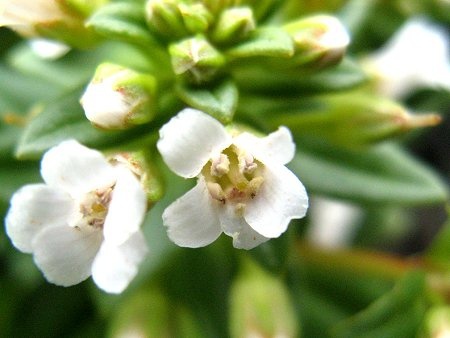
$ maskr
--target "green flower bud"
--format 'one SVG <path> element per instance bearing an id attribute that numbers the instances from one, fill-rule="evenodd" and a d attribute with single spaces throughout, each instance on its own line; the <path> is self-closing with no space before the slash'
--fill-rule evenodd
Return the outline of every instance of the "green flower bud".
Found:
<path id="1" fill-rule="evenodd" d="M 145 7 L 145 11 L 147 23 L 150 29 L 154 31 L 155 33 L 168 40 L 177 40 L 189 34 L 184 24 L 183 17 L 177 0 L 148 0 Z"/>
<path id="2" fill-rule="evenodd" d="M 224 56 L 211 45 L 205 38 L 200 36 L 192 38 L 186 39 L 169 46 L 169 52 L 171 56 L 172 67 L 176 75 L 181 76 L 189 82 L 195 84 L 199 84 L 207 82 L 213 79 L 220 69 L 224 66 L 226 61 Z"/>
<path id="3" fill-rule="evenodd" d="M 322 67 L 335 64 L 340 61 L 345 53 L 347 47 L 350 42 L 350 38 L 346 29 L 338 19 L 334 17 L 325 15 L 316 15 L 295 21 L 287 24 L 283 27 L 291 36 L 294 42 L 295 50 L 295 54 L 293 58 L 293 63 L 298 66 L 311 66 Z"/>
<path id="4" fill-rule="evenodd" d="M 98 67 L 93 78 L 87 88 L 80 101 L 85 111 L 86 117 L 95 125 L 101 128 L 108 129 L 125 129 L 140 124 L 148 122 L 153 118 L 157 105 L 155 96 L 156 92 L 156 81 L 154 77 L 148 74 L 143 74 L 127 68 L 117 65 L 108 63 L 104 63 Z"/>
<path id="5" fill-rule="evenodd" d="M 146 194 L 149 207 L 155 203 L 163 197 L 164 191 L 162 180 L 157 170 L 153 164 L 152 158 L 149 153 L 142 150 L 138 151 L 132 151 L 115 154 L 108 160 L 114 164 L 120 164 L 124 165 L 136 175 L 140 182 Z"/>
<path id="6" fill-rule="evenodd" d="M 301 114 L 270 114 L 277 117 L 270 121 L 271 125 L 283 124 L 290 128 L 292 132 L 301 135 L 310 135 L 314 137 L 326 138 L 336 143 L 353 147 L 373 143 L 404 134 L 414 129 L 437 125 L 441 120 L 440 116 L 435 114 L 412 114 L 400 104 L 385 98 L 358 91 L 348 93 L 329 95 L 316 98 L 308 103 L 312 109 Z"/>
<path id="7" fill-rule="evenodd" d="M 298 334 L 298 330 L 296 318 L 293 306 L 290 302 L 290 297 L 284 283 L 278 278 L 268 273 L 251 261 L 245 261 L 242 271 L 232 285 L 231 289 L 230 310 L 230 329 L 231 337 L 235 338 L 246 337 L 296 337 Z"/>
<path id="8" fill-rule="evenodd" d="M 250 33 L 257 27 L 254 19 L 252 10 L 248 7 L 234 7 L 224 10 L 221 14 L 215 27 L 212 33 L 212 39 L 219 44 L 228 44 L 242 40 L 248 37 Z"/>
<path id="9" fill-rule="evenodd" d="M 201 2 L 215 15 L 217 15 L 222 11 L 229 7 L 235 6 L 240 4 L 241 0 L 202 0 Z"/>
<path id="10" fill-rule="evenodd" d="M 189 310 L 179 304 L 172 302 L 162 291 L 155 287 L 147 287 L 146 289 L 139 290 L 120 303 L 111 322 L 108 337 L 116 338 L 133 337 L 172 337 L 201 338 L 205 337 L 193 315 Z"/>
<path id="11" fill-rule="evenodd" d="M 202 4 L 184 4 L 179 4 L 179 9 L 185 25 L 188 30 L 192 33 L 204 33 L 209 27 L 213 19 L 211 14 L 206 7 Z"/>

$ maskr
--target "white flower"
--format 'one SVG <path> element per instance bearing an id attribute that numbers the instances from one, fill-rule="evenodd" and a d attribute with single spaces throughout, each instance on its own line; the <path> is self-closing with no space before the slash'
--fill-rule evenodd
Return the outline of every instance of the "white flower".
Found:
<path id="1" fill-rule="evenodd" d="M 35 0 L 31 1 L 27 0 L 4 0 L 0 6 L 0 26 L 9 26 L 25 36 L 31 36 L 38 35 L 35 29 L 35 24 L 58 22 L 70 19 L 70 16 L 65 13 L 57 0 Z"/>
<path id="2" fill-rule="evenodd" d="M 412 91 L 421 87 L 442 88 L 450 90 L 450 67 L 448 37 L 444 30 L 420 18 L 413 18 L 408 21 L 391 39 L 382 49 L 367 58 L 367 65 L 379 79 L 379 89 L 382 94 L 395 98 L 400 98 L 406 95 Z"/>
<path id="3" fill-rule="evenodd" d="M 304 217 L 308 204 L 308 198 L 304 187 L 297 177 L 283 165 L 293 159 L 295 147 L 289 130 L 284 127 L 261 139 L 247 132 L 232 136 L 218 121 L 201 111 L 186 108 L 160 129 L 160 139 L 157 144 L 158 149 L 169 168 L 179 175 L 186 178 L 198 177 L 197 185 L 169 206 L 163 213 L 163 222 L 168 228 L 168 237 L 178 245 L 186 247 L 200 247 L 210 244 L 223 232 L 233 238 L 233 245 L 237 248 L 250 249 L 272 238 L 278 237 L 286 230 L 291 219 Z"/>
<path id="4" fill-rule="evenodd" d="M 137 178 L 130 170 L 121 165 L 111 166 L 100 152 L 87 148 L 73 140 L 67 140 L 49 150 L 44 156 L 41 163 L 41 174 L 46 184 L 34 184 L 24 186 L 13 195 L 10 208 L 6 218 L 6 231 L 15 247 L 26 253 L 32 253 L 36 264 L 41 269 L 48 281 L 63 286 L 74 285 L 86 279 L 92 274 L 95 283 L 106 292 L 119 293 L 123 291 L 137 273 L 137 268 L 147 252 L 146 242 L 140 229 L 146 210 L 146 196 Z"/>

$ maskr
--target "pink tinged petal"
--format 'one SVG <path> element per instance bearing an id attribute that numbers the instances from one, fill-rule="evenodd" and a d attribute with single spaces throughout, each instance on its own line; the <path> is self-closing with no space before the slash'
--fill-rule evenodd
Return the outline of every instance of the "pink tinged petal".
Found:
<path id="1" fill-rule="evenodd" d="M 117 170 L 117 180 L 115 184 L 104 225 L 104 232 L 105 240 L 114 245 L 119 245 L 125 242 L 131 235 L 139 230 L 145 216 L 147 202 L 145 193 L 136 176 L 129 170 L 120 166 Z"/>
<path id="2" fill-rule="evenodd" d="M 11 200 L 11 206 L 6 217 L 6 232 L 15 247 L 24 252 L 32 253 L 32 241 L 38 232 L 45 228 L 50 226 L 66 224 L 78 214 L 76 205 L 71 197 L 63 191 L 41 184 L 36 184 L 32 185 L 27 185 L 18 190 L 13 196 Z"/>
<path id="3" fill-rule="evenodd" d="M 281 164 L 285 164 L 291 161 L 295 153 L 295 144 L 293 141 L 292 136 L 288 128 L 282 126 L 276 131 L 262 138 L 258 137 L 246 132 L 239 135 L 235 138 L 233 142 L 238 148 L 243 149 L 254 156 L 254 157 L 263 162 L 270 162 L 275 161 Z"/>
<path id="4" fill-rule="evenodd" d="M 200 111 L 188 108 L 183 110 L 174 117 L 160 129 L 160 139 L 156 145 L 168 167 L 178 175 L 187 178 L 191 178 L 197 176 L 203 167 L 211 158 L 216 156 L 231 144 L 231 138 L 221 123 L 210 116 Z"/>
<path id="5" fill-rule="evenodd" d="M 37 234 L 32 243 L 35 262 L 48 281 L 61 286 L 70 286 L 81 282 L 88 278 L 91 274 L 92 263 L 100 247 L 102 240 L 102 232 L 89 227 L 81 228 L 62 225 L 46 228 Z"/>
<path id="6" fill-rule="evenodd" d="M 189 247 L 194 248 L 206 246 L 218 238 L 221 232 L 217 211 L 217 207 L 211 197 L 207 188 L 204 178 L 201 175 L 196 186 L 166 208 L 162 215 L 164 225 L 168 228 L 167 232 L 170 239 L 176 244 L 183 247 Z"/>
<path id="7" fill-rule="evenodd" d="M 138 267 L 145 257 L 148 251 L 146 242 L 142 232 L 138 231 L 131 236 L 122 244 L 118 246 L 113 245 L 107 241 L 104 241 L 97 256 L 94 261 L 92 268 L 92 277 L 97 286 L 109 293 L 121 293 L 129 284 L 136 275 L 138 271 Z"/>
<path id="8" fill-rule="evenodd" d="M 57 187 L 68 192 L 74 196 L 78 196 L 85 193 L 111 186 L 115 180 L 115 173 L 112 167 L 100 152 L 88 148 L 80 144 L 74 140 L 63 141 L 63 142 L 47 151 L 43 157 L 41 164 L 41 174 L 45 182 L 51 186 Z"/>
<path id="9" fill-rule="evenodd" d="M 305 188 L 298 178 L 288 169 L 281 165 L 273 164 L 270 166 L 265 166 L 264 181 L 257 195 L 252 201 L 248 203 L 244 212 L 244 217 L 249 224 L 255 231 L 264 236 L 270 238 L 274 238 L 278 237 L 286 230 L 291 219 L 303 218 L 308 207 L 308 198 Z"/>
<path id="10" fill-rule="evenodd" d="M 255 247 L 264 242 L 268 241 L 270 239 L 261 235 L 251 228 L 242 216 L 238 213 L 236 213 L 235 205 L 229 204 L 228 205 L 223 207 L 223 208 L 219 214 L 221 226 L 224 233 L 229 236 L 233 238 L 233 246 L 236 248 L 249 250 Z"/>

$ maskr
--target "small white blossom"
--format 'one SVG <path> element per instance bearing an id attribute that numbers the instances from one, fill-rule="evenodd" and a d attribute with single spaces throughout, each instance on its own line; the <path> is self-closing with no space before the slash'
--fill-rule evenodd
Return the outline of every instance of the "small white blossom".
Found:
<path id="1" fill-rule="evenodd" d="M 6 219 L 6 231 L 15 247 L 26 253 L 32 253 L 36 264 L 41 269 L 48 281 L 63 286 L 70 286 L 81 282 L 92 275 L 95 283 L 106 292 L 119 293 L 124 290 L 137 273 L 138 266 L 143 259 L 147 251 L 145 239 L 140 229 L 146 210 L 146 199 L 145 194 L 136 176 L 123 165 L 112 166 L 99 151 L 89 149 L 73 140 L 68 140 L 50 149 L 44 156 L 41 163 L 41 173 L 45 184 L 33 184 L 24 186 L 13 195 Z"/>
<path id="2" fill-rule="evenodd" d="M 17 31 L 21 34 L 27 36 L 33 36 L 38 35 L 35 29 L 35 24 L 57 22 L 71 19 L 63 10 L 59 2 L 55 0 L 35 0 L 31 1 L 27 0 L 4 0 L 0 5 L 0 26 L 8 26 Z"/>
<path id="3" fill-rule="evenodd" d="M 163 213 L 163 222 L 168 228 L 168 237 L 178 245 L 186 247 L 200 247 L 210 244 L 223 232 L 233 238 L 233 245 L 237 248 L 250 249 L 272 238 L 278 237 L 286 230 L 291 219 L 301 218 L 305 215 L 308 205 L 308 198 L 304 187 L 298 178 L 284 165 L 294 157 L 295 147 L 289 130 L 284 127 L 266 137 L 260 138 L 246 132 L 233 136 L 216 120 L 203 112 L 186 108 L 160 129 L 160 139 L 157 144 L 158 149 L 169 168 L 182 177 L 189 178 L 198 177 L 197 185 L 169 206 Z"/>
<path id="4" fill-rule="evenodd" d="M 400 98 L 421 87 L 442 88 L 450 91 L 450 66 L 448 37 L 445 31 L 439 27 L 430 23 L 423 19 L 419 18 L 413 18 L 400 28 L 383 48 L 367 58 L 366 63 L 368 67 L 378 79 L 379 83 L 378 86 L 381 93 L 393 98 Z"/>

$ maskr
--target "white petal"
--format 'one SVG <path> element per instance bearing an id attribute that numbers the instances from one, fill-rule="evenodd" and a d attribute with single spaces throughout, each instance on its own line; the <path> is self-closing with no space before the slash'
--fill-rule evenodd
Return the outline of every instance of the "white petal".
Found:
<path id="1" fill-rule="evenodd" d="M 233 238 L 233 246 L 236 248 L 249 250 L 270 239 L 261 235 L 251 228 L 249 225 L 241 215 L 235 212 L 235 205 L 230 204 L 222 208 L 219 214 L 221 226 L 224 233 Z"/>
<path id="2" fill-rule="evenodd" d="M 123 167 L 117 167 L 117 180 L 112 195 L 104 225 L 104 232 L 105 240 L 115 245 L 118 245 L 124 242 L 134 233 L 139 230 L 144 218 L 146 211 L 146 195 L 136 176 L 129 170 Z"/>
<path id="3" fill-rule="evenodd" d="M 206 246 L 218 238 L 221 233 L 221 230 L 217 213 L 216 207 L 207 189 L 204 178 L 201 175 L 196 186 L 166 208 L 162 215 L 164 225 L 168 228 L 167 232 L 170 239 L 176 244 L 183 247 L 189 247 L 193 248 Z"/>
<path id="4" fill-rule="evenodd" d="M 443 87 L 450 91 L 450 65 L 448 36 L 444 29 L 434 25 L 421 18 L 413 18 L 403 25 L 381 50 L 369 57 L 369 62 L 379 74 L 381 78 L 380 90 L 386 95 L 396 98 L 401 97 L 420 86 Z"/>
<path id="5" fill-rule="evenodd" d="M 248 203 L 244 212 L 244 217 L 253 229 L 263 236 L 270 238 L 274 238 L 278 237 L 286 230 L 290 220 L 303 217 L 306 213 L 308 206 L 308 198 L 304 186 L 296 176 L 288 169 L 281 165 L 274 164 L 265 167 L 264 180 L 260 190 L 254 199 Z"/>
<path id="6" fill-rule="evenodd" d="M 69 46 L 58 41 L 46 39 L 40 39 L 38 38 L 36 39 L 29 40 L 30 47 L 35 54 L 44 59 L 54 60 L 59 58 L 69 52 L 70 48 Z"/>
<path id="7" fill-rule="evenodd" d="M 48 281 L 58 285 L 67 286 L 73 285 L 81 282 L 90 276 L 92 263 L 100 247 L 102 240 L 102 232 L 89 227 L 82 228 L 63 226 L 54 226 L 46 228 L 37 234 L 32 243 L 33 247 L 34 259 L 37 265 L 41 270 Z"/>
<path id="8" fill-rule="evenodd" d="M 74 140 L 63 141 L 63 142 L 47 151 L 43 157 L 41 165 L 41 174 L 45 182 L 50 185 L 67 191 L 74 196 L 89 192 L 99 188 L 104 188 L 112 185 L 115 180 L 115 173 L 112 167 L 100 152 L 88 148 L 80 144 Z"/>
<path id="9" fill-rule="evenodd" d="M 6 227 L 6 232 L 15 247 L 24 252 L 32 252 L 32 240 L 37 233 L 46 227 L 56 225 L 63 225 L 68 224 L 77 213 L 77 208 L 72 198 L 66 193 L 60 190 L 41 184 L 27 185 L 18 190 L 13 196 L 11 200 L 11 206 L 5 219 Z"/>
<path id="10" fill-rule="evenodd" d="M 184 109 L 163 126 L 160 131 L 160 139 L 157 144 L 158 149 L 169 168 L 181 177 L 191 178 L 197 176 L 203 167 L 211 158 L 216 156 L 231 144 L 231 138 L 221 123 L 210 116 L 200 111 L 192 109 Z"/>
<path id="11" fill-rule="evenodd" d="M 144 258 L 148 251 L 146 242 L 142 232 L 138 231 L 131 236 L 128 240 L 119 246 L 112 245 L 106 241 L 104 241 L 97 256 L 94 261 L 92 268 L 92 276 L 95 283 L 103 290 L 110 293 L 121 293 L 129 284 L 136 275 L 138 271 L 138 267 Z"/>
<path id="12" fill-rule="evenodd" d="M 124 95 L 118 90 L 114 90 L 114 82 L 112 78 L 104 81 L 96 83 L 90 83 L 87 88 L 80 101 L 83 107 L 86 116 L 91 122 L 100 127 L 108 129 L 123 128 L 132 108 L 130 104 L 126 102 Z"/>
<path id="13" fill-rule="evenodd" d="M 275 161 L 281 164 L 285 164 L 291 161 L 295 153 L 295 144 L 292 139 L 292 136 L 288 128 L 284 127 L 280 127 L 278 130 L 262 138 L 258 137 L 246 132 L 239 135 L 234 139 L 233 143 L 239 148 L 245 150 L 254 156 L 254 157 L 263 162 L 268 162 Z"/>

